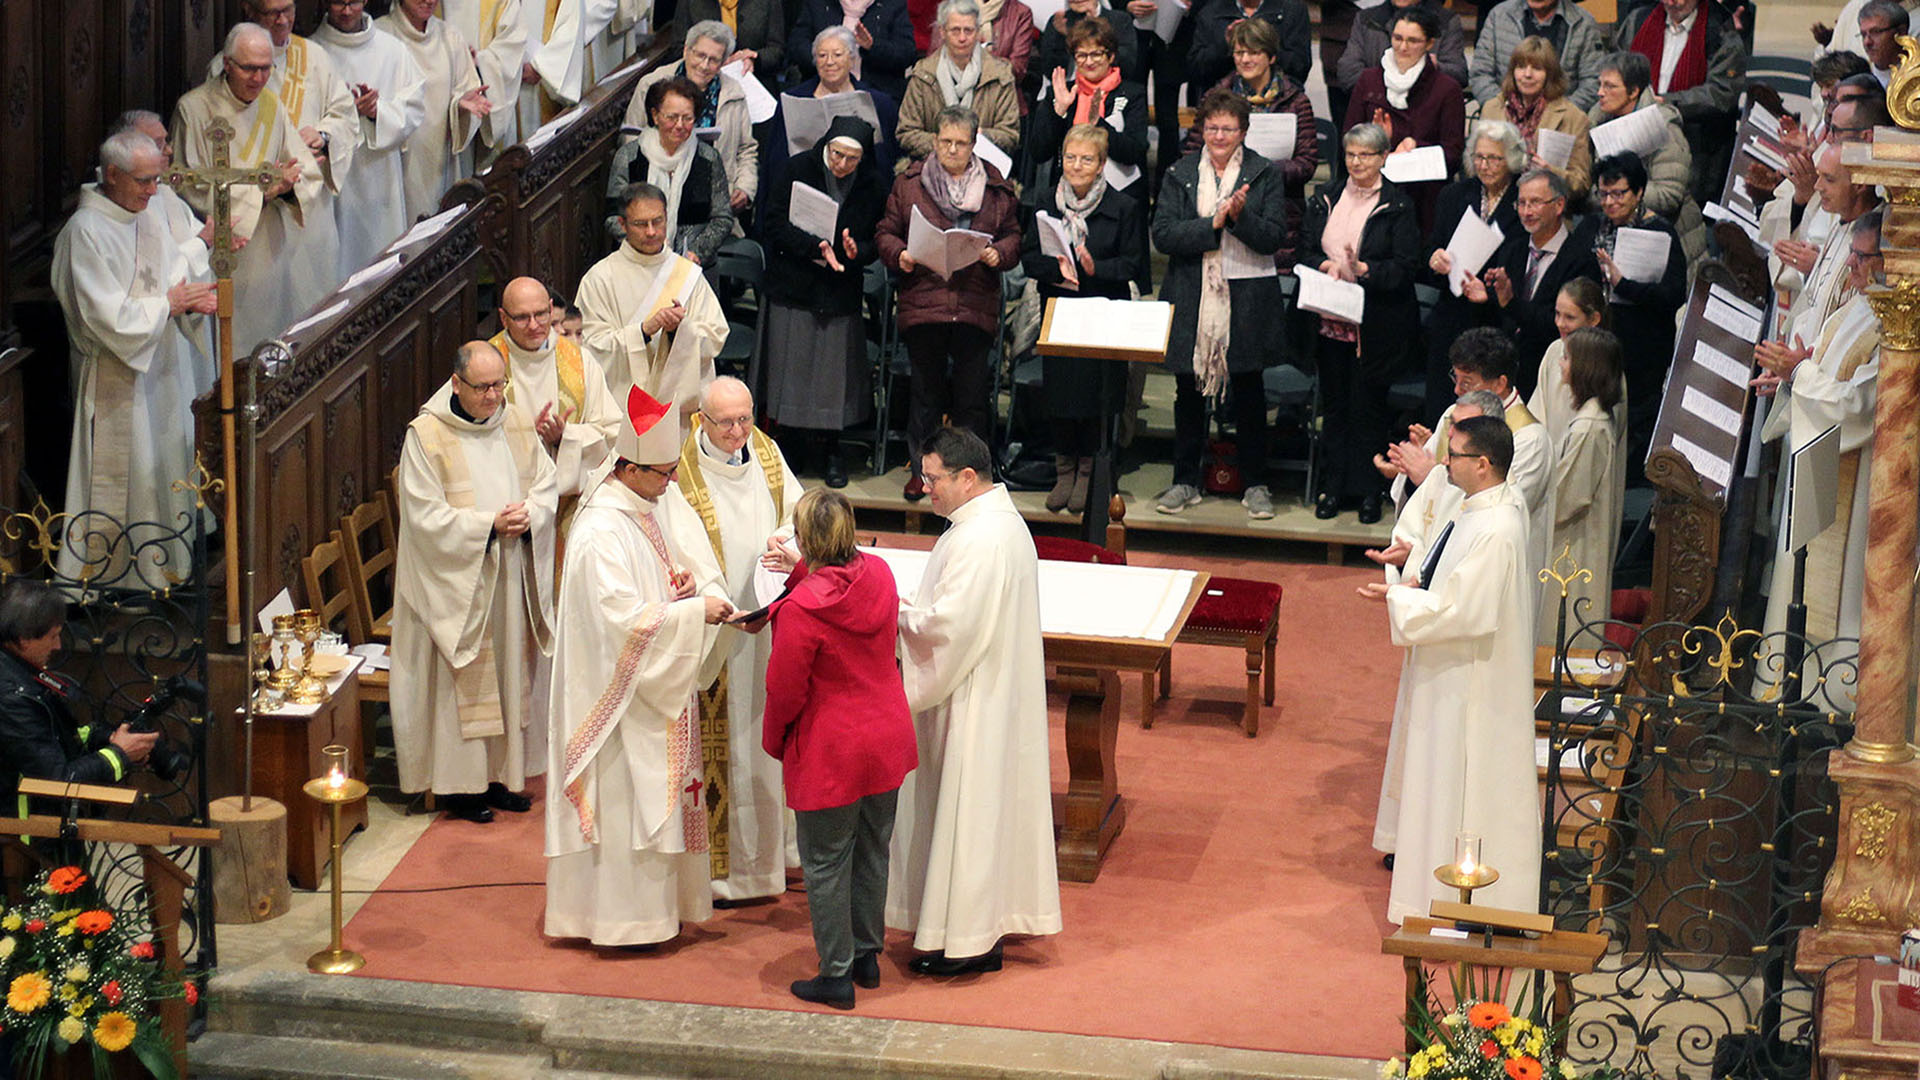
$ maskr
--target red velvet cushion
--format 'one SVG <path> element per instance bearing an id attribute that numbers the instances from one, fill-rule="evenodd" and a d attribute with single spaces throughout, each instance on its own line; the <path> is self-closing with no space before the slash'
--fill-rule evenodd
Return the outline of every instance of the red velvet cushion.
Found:
<path id="1" fill-rule="evenodd" d="M 1215 576 L 1209 582 L 1195 606 L 1187 624 L 1189 628 L 1254 634 L 1263 632 L 1281 602 L 1283 587 L 1273 582 Z"/>
<path id="2" fill-rule="evenodd" d="M 1643 622 L 1652 606 L 1652 593 L 1650 589 L 1640 588 L 1636 589 L 1613 589 L 1610 601 L 1610 618 L 1632 622 Z"/>
<path id="3" fill-rule="evenodd" d="M 1101 546 L 1075 539 L 1040 536 L 1034 536 L 1033 539 L 1038 557 L 1043 560 L 1120 565 L 1126 565 L 1125 554 L 1112 552 Z"/>

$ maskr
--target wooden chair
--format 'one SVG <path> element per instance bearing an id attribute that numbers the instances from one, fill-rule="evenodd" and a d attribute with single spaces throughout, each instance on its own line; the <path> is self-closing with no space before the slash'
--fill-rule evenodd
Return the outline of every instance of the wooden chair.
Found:
<path id="1" fill-rule="evenodd" d="M 343 614 L 348 640 L 353 644 L 364 644 L 353 633 L 354 620 L 352 613 L 356 602 L 344 550 L 349 544 L 336 529 L 330 539 L 318 545 L 302 560 L 302 577 L 308 604 L 318 612 L 324 625 L 336 629 Z M 369 707 L 390 701 L 390 671 L 373 671 L 364 665 L 358 676 L 361 708 L 361 744 L 364 753 L 370 753 L 373 743 L 376 710 Z M 327 584 L 330 575 L 334 582 L 333 591 L 329 592 Z"/>
<path id="2" fill-rule="evenodd" d="M 385 497 L 377 497 L 359 505 L 342 518 L 339 533 L 352 604 L 348 614 L 350 638 L 357 644 L 372 642 L 390 644 L 397 544 L 395 525 Z M 382 581 L 385 610 L 376 613 L 370 587 L 375 578 Z"/>

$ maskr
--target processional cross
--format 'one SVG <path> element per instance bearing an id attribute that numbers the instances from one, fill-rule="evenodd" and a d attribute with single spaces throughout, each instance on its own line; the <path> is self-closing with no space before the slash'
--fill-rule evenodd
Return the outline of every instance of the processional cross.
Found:
<path id="1" fill-rule="evenodd" d="M 248 183 L 267 190 L 280 180 L 280 173 L 271 163 L 248 167 L 232 167 L 228 148 L 236 132 L 225 118 L 215 118 L 208 124 L 205 137 L 211 145 L 212 164 L 195 168 L 174 168 L 164 175 L 165 182 L 179 192 L 189 187 L 211 191 L 213 238 L 209 260 L 216 278 L 220 400 L 225 510 L 223 521 L 227 636 L 229 645 L 242 641 L 239 577 L 240 573 L 235 391 L 231 331 L 234 305 L 232 275 L 237 258 L 231 219 L 231 187 Z"/>

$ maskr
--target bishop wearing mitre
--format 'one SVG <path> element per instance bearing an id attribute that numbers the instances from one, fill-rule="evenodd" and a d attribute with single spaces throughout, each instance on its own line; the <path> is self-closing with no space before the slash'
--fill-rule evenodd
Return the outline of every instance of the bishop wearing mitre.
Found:
<path id="1" fill-rule="evenodd" d="M 397 37 L 379 30 L 361 5 L 327 4 L 325 20 L 312 37 L 329 56 L 352 97 L 355 114 L 353 171 L 342 183 L 336 210 L 340 252 L 339 265 L 343 278 L 368 265 L 409 227 L 405 194 L 404 152 L 425 119 L 426 79 L 410 51 Z"/>
<path id="2" fill-rule="evenodd" d="M 496 348 L 483 340 L 461 345 L 450 380 L 429 399 L 408 427 L 397 475 L 399 518 L 392 645 L 391 709 L 401 790 L 434 792 L 455 816 L 484 824 L 496 809 L 526 811 L 525 777 L 545 768 L 545 731 L 530 730 L 532 676 L 539 657 L 551 654 L 555 494 L 553 466 L 526 411 L 506 403 L 507 363 Z"/>
<path id="3" fill-rule="evenodd" d="M 69 579 L 90 578 L 107 585 L 160 588 L 191 575 L 190 555 L 184 540 L 153 542 L 165 532 L 184 532 L 191 521 L 193 493 L 173 490 L 173 483 L 190 478 L 193 430 L 189 339 L 215 307 L 213 285 L 193 282 L 189 258 L 152 201 L 167 160 L 149 136 L 130 129 L 110 137 L 100 148 L 100 182 L 83 186 L 78 206 L 56 240 L 50 280 L 66 321 L 76 405 L 65 508 L 70 523 L 56 563 L 59 574 Z M 121 534 L 124 526 L 159 523 L 125 534 L 142 548 L 131 552 Z"/>
<path id="4" fill-rule="evenodd" d="M 599 359 L 616 396 L 635 384 L 655 398 L 671 403 L 683 424 L 697 408 L 700 389 L 714 377 L 714 361 L 729 332 L 725 316 L 699 265 L 667 248 L 666 195 L 655 185 L 636 182 L 623 191 L 621 225 L 626 239 L 616 250 L 586 271 L 574 298 L 582 314 L 583 343 Z"/>
<path id="5" fill-rule="evenodd" d="M 267 31 L 254 23 L 238 23 L 226 35 L 221 72 L 184 94 L 177 103 L 171 132 L 180 164 L 189 168 L 211 166 L 215 157 L 209 128 L 216 119 L 226 121 L 234 133 L 228 148 L 230 163 L 235 167 L 272 166 L 281 176 L 269 189 L 243 183 L 230 188 L 233 235 L 247 243 L 238 253 L 234 279 L 233 349 L 236 354 L 248 353 L 260 341 L 279 333 L 334 286 L 335 249 L 328 245 L 325 265 L 292 258 L 302 230 L 310 225 L 332 231 L 331 209 L 323 203 L 324 180 L 321 169 L 294 125 L 292 117 L 269 84 L 274 70 L 272 41 Z M 203 218 L 212 211 L 212 189 L 188 184 L 182 194 Z"/>
<path id="6" fill-rule="evenodd" d="M 545 0 L 440 0 L 438 15 L 455 28 L 473 49 L 473 58 L 490 110 L 480 122 L 477 142 L 471 147 L 474 172 L 500 153 L 533 132 L 520 130 L 518 106 L 527 38 L 521 15 L 523 5 L 544 9 Z"/>
<path id="7" fill-rule="evenodd" d="M 710 675 L 719 622 L 733 611 L 726 600 L 703 589 L 683 554 L 702 537 L 675 535 L 659 507 L 676 471 L 680 450 L 679 426 L 670 406 L 632 387 L 614 451 L 590 487 L 575 521 L 562 576 L 552 704 L 553 729 L 545 822 L 547 866 L 545 934 L 611 946 L 654 944 L 677 936 L 683 921 L 703 921 L 712 913 L 697 687 Z"/>
<path id="8" fill-rule="evenodd" d="M 436 213 L 448 188 L 471 173 L 469 157 L 465 152 L 493 107 L 480 78 L 470 43 L 460 31 L 433 13 L 439 0 L 396 0 L 391 10 L 374 24 L 379 30 L 391 34 L 405 44 L 424 77 L 424 116 L 421 124 L 407 143 L 404 158 L 405 211 L 408 222 Z"/>

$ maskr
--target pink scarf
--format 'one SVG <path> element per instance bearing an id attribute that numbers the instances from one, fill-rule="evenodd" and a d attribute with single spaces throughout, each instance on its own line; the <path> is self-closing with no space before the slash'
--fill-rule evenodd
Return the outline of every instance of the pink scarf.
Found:
<path id="1" fill-rule="evenodd" d="M 1367 219 L 1377 205 L 1382 192 L 1382 185 L 1377 181 L 1372 188 L 1362 188 L 1350 179 L 1330 212 L 1322 233 L 1321 251 L 1335 264 L 1334 276 L 1347 281 L 1356 279 L 1347 255 L 1350 248 L 1357 252 Z M 1357 341 L 1357 329 L 1353 324 L 1326 317 L 1322 317 L 1322 335 L 1335 340 Z"/>

